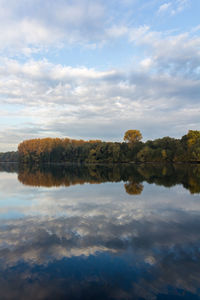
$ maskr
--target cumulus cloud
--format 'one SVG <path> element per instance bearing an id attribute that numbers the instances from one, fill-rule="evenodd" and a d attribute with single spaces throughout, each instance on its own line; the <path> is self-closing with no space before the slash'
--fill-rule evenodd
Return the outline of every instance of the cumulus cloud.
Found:
<path id="1" fill-rule="evenodd" d="M 35 1 L 32 0 L 28 1 L 23 0 L 18 3 L 12 0 L 8 2 L 1 0 L 0 3 L 1 10 L 0 17 L 0 50 L 13 55 L 17 52 L 21 55 L 30 56 L 35 53 L 48 51 L 49 47 L 54 48 L 60 48 L 68 45 L 77 44 L 87 47 L 93 47 L 97 44 L 101 45 L 107 40 L 119 38 L 127 34 L 127 31 L 135 31 L 131 34 L 136 36 L 142 32 L 137 32 L 130 26 L 132 18 L 136 18 L 135 10 L 138 9 L 137 1 L 129 3 L 124 1 L 114 1 L 117 3 L 106 3 L 100 0 L 95 1 L 85 0 L 66 1 L 62 0 L 54 1 L 43 1 L 39 0 Z M 170 2 L 163 3 L 158 10 L 159 14 L 170 10 L 172 15 L 186 8 L 188 4 L 188 0 L 176 0 L 173 4 Z M 130 13 L 127 15 L 127 5 L 130 6 Z M 116 5 L 121 15 L 117 13 Z"/>
<path id="2" fill-rule="evenodd" d="M 26 47 L 27 45 L 31 47 L 34 45 L 37 47 L 57 46 L 61 43 L 69 43 L 87 41 L 98 39 L 102 34 L 106 15 L 104 6 L 101 1 L 81 1 L 79 0 L 66 2 L 62 0 L 54 1 L 43 1 L 39 0 L 35 1 L 26 1 L 24 0 L 17 3 L 11 0 L 8 4 L 5 0 L 1 0 L 0 3 L 1 10 L 0 33 L 0 39 L 1 49 L 13 46 L 20 49 L 31 49 Z"/>
<path id="3" fill-rule="evenodd" d="M 173 51 L 185 37 L 179 38 L 166 42 L 166 50 L 159 50 L 159 46 L 153 45 L 155 53 L 152 57 L 145 59 L 141 62 L 141 69 L 128 71 L 113 69 L 105 71 L 100 71 L 83 67 L 73 67 L 50 63 L 46 60 L 38 61 L 31 60 L 23 63 L 13 60 L 5 59 L 1 60 L 0 74 L 1 100 L 5 121 L 12 120 L 10 126 L 2 125 L 1 130 L 1 144 L 6 143 L 10 144 L 14 142 L 18 143 L 26 138 L 37 136 L 68 136 L 81 138 L 121 139 L 125 130 L 130 127 L 135 128 L 140 128 L 149 139 L 152 135 L 148 130 L 149 126 L 156 127 L 161 121 L 160 130 L 167 134 L 169 127 L 181 126 L 178 132 L 184 133 L 191 122 L 198 127 L 199 122 L 195 117 L 199 110 L 199 79 L 180 76 L 179 69 L 183 69 L 182 63 L 190 59 L 186 54 L 192 48 L 195 55 L 195 46 L 198 40 L 194 40 L 187 44 L 176 60 L 176 55 Z M 191 63 L 188 67 L 188 72 L 195 74 L 196 66 L 195 61 L 199 60 L 197 52 L 196 57 L 191 58 Z M 159 72 L 151 73 L 153 64 L 159 69 Z M 183 126 L 182 119 L 188 119 L 188 123 Z M 170 72 L 163 72 L 163 68 L 166 71 L 168 65 Z M 160 40 L 157 44 L 164 44 L 164 40 Z M 170 67 L 169 62 L 173 64 L 174 69 Z M 165 57 L 162 61 L 162 56 L 166 53 Z M 13 104 L 17 107 L 12 110 Z M 156 113 L 157 119 L 153 118 Z"/>
<path id="4" fill-rule="evenodd" d="M 0 42 L 2 55 L 0 61 L 1 141 L 0 150 L 10 150 L 15 149 L 20 141 L 28 138 L 50 136 L 70 136 L 74 138 L 98 138 L 106 140 L 121 140 L 125 131 L 129 128 L 139 128 L 145 138 L 153 138 L 164 135 L 170 135 L 179 137 L 190 129 L 199 129 L 198 115 L 199 111 L 199 75 L 200 55 L 199 50 L 200 42 L 198 26 L 187 32 L 156 31 L 148 24 L 137 23 L 137 14 L 134 10 L 137 6 L 137 1 L 124 3 L 120 0 L 117 4 L 121 15 L 120 19 L 113 2 L 106 4 L 101 1 L 63 1 L 20 1 L 20 4 L 12 0 L 8 3 L 4 0 L 0 0 L 1 13 L 0 24 Z M 95 55 L 96 62 L 99 62 L 99 55 L 106 56 L 104 51 L 111 51 L 110 58 L 116 50 L 119 56 L 116 60 L 120 62 L 126 59 L 128 62 L 124 68 L 116 67 L 114 62 L 109 63 L 110 67 L 105 67 L 106 58 L 103 58 L 103 67 L 97 67 L 92 63 L 93 67 L 87 67 L 86 61 L 90 55 L 101 43 L 101 47 Z M 71 45 L 75 43 L 87 48 L 87 53 L 82 54 L 84 58 L 81 63 L 70 64 L 70 60 L 63 64 Z M 53 47 L 64 48 L 66 52 L 61 64 L 56 63 L 56 56 L 60 54 L 59 50 L 53 58 L 46 55 Z M 163 11 L 168 9 L 185 7 L 188 1 L 178 1 L 172 2 L 166 2 L 159 8 Z M 129 51 L 129 58 L 122 57 L 120 47 Z M 127 5 L 132 7 L 129 15 L 127 13 Z M 132 21 L 133 15 L 135 22 L 134 26 Z"/>
<path id="5" fill-rule="evenodd" d="M 178 75 L 182 77 L 187 76 L 192 79 L 193 78 L 199 78 L 199 74 L 200 54 L 199 50 L 200 44 L 200 38 L 198 34 L 196 34 L 196 30 L 198 31 L 198 27 L 195 29 L 187 32 L 174 34 L 165 33 L 165 32 L 152 31 L 149 27 L 145 26 L 146 27 L 141 27 L 136 30 L 136 34 L 132 34 L 132 32 L 129 32 L 130 36 L 130 39 L 135 45 L 140 46 L 147 47 L 150 54 L 148 58 L 144 58 L 141 62 L 141 65 L 148 61 L 154 64 L 154 69 L 162 73 L 167 73 L 171 75 Z"/>

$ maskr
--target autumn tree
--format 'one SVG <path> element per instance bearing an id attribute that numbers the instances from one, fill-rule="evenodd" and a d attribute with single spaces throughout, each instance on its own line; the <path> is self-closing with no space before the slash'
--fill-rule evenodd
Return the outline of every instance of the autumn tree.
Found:
<path id="1" fill-rule="evenodd" d="M 129 143 L 133 144 L 142 140 L 142 135 L 140 131 L 138 130 L 127 130 L 124 135 L 124 141 Z"/>
<path id="2" fill-rule="evenodd" d="M 199 142 L 200 142 L 200 131 L 196 130 L 189 130 L 187 136 L 188 147 L 190 147 L 195 144 Z"/>
<path id="3" fill-rule="evenodd" d="M 192 161 L 200 161 L 200 131 L 194 130 L 189 130 L 187 135 L 187 142 L 188 150 L 189 160 Z"/>

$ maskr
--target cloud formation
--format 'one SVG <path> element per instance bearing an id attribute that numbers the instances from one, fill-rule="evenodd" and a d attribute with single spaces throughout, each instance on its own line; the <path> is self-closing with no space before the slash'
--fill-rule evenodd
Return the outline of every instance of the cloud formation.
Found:
<path id="1" fill-rule="evenodd" d="M 71 299 L 80 299 L 83 292 L 91 292 L 92 288 L 96 291 L 89 299 L 93 299 L 102 294 L 104 299 L 110 299 L 110 295 L 120 294 L 120 299 L 135 298 L 143 298 L 154 299 L 155 295 L 172 293 L 167 287 L 173 287 L 173 293 L 177 295 L 184 293 L 199 296 L 200 272 L 199 234 L 200 220 L 199 197 L 194 197 L 180 185 L 169 188 L 144 183 L 144 193 L 131 197 L 123 191 L 123 183 L 88 184 L 77 186 L 54 188 L 36 188 L 24 186 L 17 181 L 17 173 L 7 173 L 3 170 L 0 174 L 0 189 L 1 193 L 0 212 L 0 279 L 1 297 L 6 298 L 27 299 L 27 295 L 32 291 L 30 299 L 40 299 L 44 298 L 53 299 L 55 294 L 59 299 L 63 294 Z M 60 167 L 56 166 L 53 173 L 61 176 Z M 157 178 L 153 174 L 148 178 L 152 184 L 151 178 Z M 172 171 L 169 176 L 174 176 L 179 179 Z M 140 166 L 141 170 L 146 171 L 145 167 Z"/>
<path id="2" fill-rule="evenodd" d="M 162 4 L 159 8 L 158 13 L 162 13 L 168 10 L 171 6 L 171 2 L 169 2 Z"/>
<path id="3" fill-rule="evenodd" d="M 176 15 L 176 14 L 181 12 L 187 8 L 188 8 L 190 1 L 186 0 L 176 0 L 172 2 L 167 2 L 161 5 L 160 6 L 158 10 L 158 14 L 162 15 L 163 14 L 167 12 L 172 16 Z"/>
<path id="4" fill-rule="evenodd" d="M 39 0 L 26 2 L 28 1 L 22 0 L 19 5 L 14 1 L 10 1 L 9 5 L 5 0 L 1 0 L 0 4 L 1 8 L 1 29 L 0 33 L 1 49 L 9 47 L 13 45 L 17 48 L 20 48 L 26 55 L 26 47 L 30 47 L 29 50 L 34 52 L 34 46 L 37 47 L 60 46 L 57 44 L 64 42 L 70 43 L 77 42 L 90 41 L 91 39 L 99 39 L 102 33 L 102 25 L 105 20 L 105 9 L 101 1 L 89 1 L 83 0 L 69 1 L 67 2 L 62 0 L 54 1 L 43 1 Z"/>
<path id="5" fill-rule="evenodd" d="M 119 0 L 106 3 L 100 0 L 96 1 L 45 1 L 22 1 L 18 4 L 11 0 L 8 4 L 5 0 L 1 0 L 0 37 L 0 83 L 1 125 L 0 134 L 1 140 L 0 151 L 16 149 L 18 143 L 27 138 L 51 136 L 67 136 L 86 139 L 95 138 L 106 140 L 121 140 L 125 131 L 131 128 L 137 128 L 141 130 L 145 139 L 155 138 L 166 135 L 178 137 L 186 133 L 188 129 L 200 129 L 199 119 L 200 103 L 199 94 L 200 55 L 199 50 L 200 44 L 199 23 L 189 27 L 185 30 L 174 28 L 168 28 L 167 19 L 164 28 L 160 29 L 151 22 L 148 17 L 151 12 L 162 27 L 160 14 L 172 9 L 183 13 L 186 7 L 196 8 L 190 1 L 160 2 L 156 5 L 153 1 L 147 4 L 136 1 L 123 1 Z M 141 17 L 147 21 L 141 23 Z"/>
<path id="6" fill-rule="evenodd" d="M 36 286 L 40 277 L 36 300 L 46 280 L 48 280 L 46 291 L 52 288 L 54 292 L 60 289 L 59 278 L 65 283 L 65 294 L 68 290 L 69 282 L 82 289 L 89 286 L 85 282 L 90 282 L 95 273 L 94 280 L 102 284 L 108 279 L 110 290 L 111 281 L 115 283 L 115 290 L 119 288 L 123 293 L 121 299 L 127 299 L 127 295 L 152 298 L 156 294 L 167 293 L 166 286 L 172 286 L 176 290 L 183 290 L 191 293 L 198 294 L 199 280 L 199 209 L 195 209 L 195 200 L 184 193 L 182 189 L 175 191 L 181 193 L 179 198 L 171 199 L 170 190 L 162 190 L 157 200 L 156 193 L 148 192 L 146 196 L 142 197 L 136 201 L 118 198 L 119 192 L 113 195 L 108 194 L 111 188 L 104 184 L 101 193 L 106 191 L 107 199 L 98 197 L 97 188 L 92 185 L 91 190 L 93 194 L 87 192 L 86 186 L 80 192 L 77 188 L 73 196 L 67 193 L 62 188 L 56 191 L 52 190 L 34 190 L 34 201 L 37 207 L 37 213 L 34 217 L 29 215 L 16 219 L 5 219 L 0 221 L 0 238 L 1 294 L 10 293 L 10 290 L 23 294 L 31 286 Z M 123 275 L 120 284 L 116 284 L 117 269 Z M 15 289 L 8 289 L 4 279 L 5 277 Z M 76 284 L 77 270 L 79 270 L 81 277 Z M 30 200 L 30 189 L 23 189 L 29 196 L 26 200 Z M 160 195 L 167 196 L 161 201 Z M 19 205 L 17 209 L 23 209 L 23 205 Z M 13 176 L 8 176 L 7 180 L 11 180 Z M 60 212 L 56 217 L 55 210 Z M 127 281 L 131 287 L 127 289 Z M 12 205 L 12 210 L 17 208 Z M 167 201 L 171 201 L 171 207 Z M 57 206 L 61 201 L 61 207 Z M 35 210 L 33 205 L 31 211 Z M 113 265 L 118 267 L 113 269 Z"/>
<path id="7" fill-rule="evenodd" d="M 164 64 L 168 64 L 168 59 L 161 61 L 162 54 L 158 54 L 154 60 L 146 59 L 141 62 L 141 69 L 127 71 L 114 69 L 106 71 L 99 71 L 82 67 L 75 68 L 50 63 L 46 60 L 21 63 L 15 60 L 4 60 L 0 69 L 0 82 L 3 113 L 5 120 L 11 118 L 18 123 L 17 127 L 10 125 L 10 129 L 6 126 L 8 132 L 4 132 L 4 125 L 1 126 L 1 142 L 10 143 L 9 138 L 18 143 L 23 139 L 37 136 L 67 136 L 87 139 L 96 137 L 107 140 L 113 138 L 118 140 L 122 139 L 123 133 L 127 128 L 140 128 L 144 135 L 149 138 L 158 136 L 160 134 L 152 134 L 151 129 L 158 124 L 163 135 L 174 134 L 170 127 L 175 127 L 177 133 L 184 134 L 190 127 L 199 126 L 198 116 L 200 109 L 199 103 L 200 87 L 199 81 L 195 73 L 197 64 L 188 66 L 188 71 L 180 77 L 181 56 L 168 72 L 148 72 L 149 65 L 156 64 L 163 70 Z M 12 111 L 13 105 L 17 107 L 16 111 Z M 183 124 L 182 119 L 187 120 L 187 124 Z M 182 62 L 186 58 L 183 53 Z M 150 125 L 152 128 L 148 131 Z"/>

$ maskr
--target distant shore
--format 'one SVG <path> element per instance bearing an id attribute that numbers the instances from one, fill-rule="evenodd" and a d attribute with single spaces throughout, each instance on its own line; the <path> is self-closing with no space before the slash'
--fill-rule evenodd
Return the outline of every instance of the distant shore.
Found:
<path id="1" fill-rule="evenodd" d="M 200 131 L 194 130 L 189 130 L 187 134 L 180 139 L 165 137 L 154 140 L 149 140 L 145 142 L 141 142 L 142 136 L 138 130 L 128 130 L 124 136 L 124 142 L 106 142 L 99 140 L 91 140 L 87 141 L 81 140 L 75 140 L 67 138 L 46 138 L 40 139 L 40 138 L 23 141 L 18 147 L 18 151 L 0 153 L 0 162 L 15 162 L 31 164 L 69 163 L 109 164 L 124 163 L 174 163 L 178 164 L 185 163 L 200 164 Z"/>

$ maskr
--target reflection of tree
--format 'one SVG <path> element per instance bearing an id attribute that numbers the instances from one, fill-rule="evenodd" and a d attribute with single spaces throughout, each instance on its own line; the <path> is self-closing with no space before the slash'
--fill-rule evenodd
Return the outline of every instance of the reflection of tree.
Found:
<path id="1" fill-rule="evenodd" d="M 125 184 L 124 185 L 125 189 L 128 194 L 133 195 L 138 195 L 142 193 L 143 189 L 143 185 L 140 183 L 133 182 L 129 182 Z"/>
<path id="2" fill-rule="evenodd" d="M 8 162 L 8 163 L 5 162 L 1 163 L 0 161 L 0 172 L 10 172 L 17 173 L 18 171 L 18 163 L 12 163 Z"/>
<path id="3" fill-rule="evenodd" d="M 49 171 L 42 172 L 41 170 L 33 171 L 35 172 L 30 172 L 27 170 L 19 173 L 18 176 L 19 181 L 26 185 L 37 186 L 35 187 L 43 186 L 47 187 L 60 186 L 68 186 L 78 184 L 83 184 L 87 182 L 92 183 L 98 183 L 98 181 L 92 180 L 93 179 L 89 180 L 88 179 L 81 176 L 80 177 L 73 174 L 62 174 L 58 176 L 57 175 L 56 173 L 53 173 Z"/>
<path id="4" fill-rule="evenodd" d="M 192 180 L 192 178 L 189 182 L 189 189 L 191 194 L 193 194 L 200 193 L 200 183 Z"/>
<path id="5" fill-rule="evenodd" d="M 123 174 L 122 169 L 120 172 L 120 168 L 116 166 L 110 167 L 109 168 L 92 165 L 93 166 L 75 166 L 66 168 L 62 167 L 58 168 L 54 167 L 45 170 L 22 168 L 18 174 L 19 181 L 26 185 L 37 186 L 35 187 L 43 186 L 48 187 L 57 186 L 66 186 L 66 187 L 71 185 L 88 183 L 92 184 L 96 184 L 104 182 L 118 182 L 122 180 L 125 181 L 126 179 Z M 132 195 L 140 195 L 143 189 L 143 185 L 139 182 L 133 181 L 131 174 L 128 178 L 130 182 L 129 182 L 124 185 L 126 192 Z"/>
<path id="6" fill-rule="evenodd" d="M 26 185 L 51 187 L 52 186 L 68 186 L 76 184 L 92 183 L 113 182 L 118 182 L 122 181 L 127 182 L 125 185 L 126 192 L 133 195 L 141 193 L 143 188 L 141 182 L 145 181 L 151 184 L 153 183 L 167 187 L 171 187 L 177 184 L 181 184 L 192 193 L 200 193 L 200 165 L 192 165 L 188 164 L 180 165 L 165 164 L 167 165 L 151 164 L 142 164 L 138 165 L 134 164 L 117 164 L 97 165 L 93 164 L 89 165 L 74 164 L 72 165 L 55 165 L 35 166 L 19 165 L 18 177 L 19 181 Z M 4 171 L 8 171 L 6 166 Z"/>
<path id="7" fill-rule="evenodd" d="M 70 186 L 70 180 L 69 182 L 66 178 L 60 179 L 62 178 L 57 178 L 51 173 L 47 172 L 43 173 L 39 170 L 38 171 L 32 172 L 25 171 L 18 174 L 18 178 L 20 182 L 26 185 L 35 186 L 37 187 L 42 186 L 48 187 L 65 185 L 66 186 Z"/>
<path id="8" fill-rule="evenodd" d="M 105 182 L 117 182 L 122 181 L 123 173 L 119 166 L 115 165 L 106 166 L 100 165 L 83 165 L 76 164 L 72 165 L 46 165 L 45 167 L 22 165 L 19 170 L 18 177 L 19 181 L 26 185 L 51 187 L 52 186 L 68 186 L 76 184 L 81 184 L 88 183 L 95 184 Z"/>

